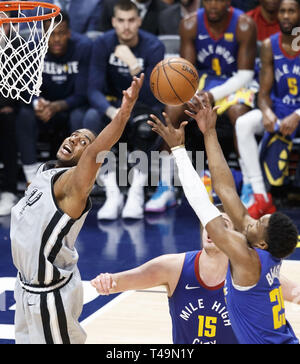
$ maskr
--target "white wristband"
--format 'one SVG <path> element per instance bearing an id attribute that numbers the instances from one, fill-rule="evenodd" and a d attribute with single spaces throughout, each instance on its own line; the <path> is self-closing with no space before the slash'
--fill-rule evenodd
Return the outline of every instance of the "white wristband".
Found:
<path id="1" fill-rule="evenodd" d="M 206 189 L 200 177 L 194 168 L 185 148 L 180 148 L 176 149 L 171 153 L 174 155 L 178 169 L 179 176 L 185 195 L 191 206 L 197 215 L 200 220 L 204 228 L 209 222 L 218 217 L 222 215 L 220 212 L 211 202 Z"/>
<path id="2" fill-rule="evenodd" d="M 300 118 L 300 109 L 298 109 L 294 111 Z"/>

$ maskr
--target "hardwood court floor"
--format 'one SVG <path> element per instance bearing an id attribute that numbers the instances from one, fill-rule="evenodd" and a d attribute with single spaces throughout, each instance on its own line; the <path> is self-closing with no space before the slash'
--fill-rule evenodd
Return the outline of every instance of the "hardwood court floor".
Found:
<path id="1" fill-rule="evenodd" d="M 162 254 L 173 254 L 200 249 L 201 243 L 199 220 L 184 198 L 182 204 L 160 215 L 146 214 L 144 219 L 136 221 L 128 221 L 120 219 L 107 223 L 97 221 L 97 212 L 99 205 L 95 204 L 86 221 L 76 243 L 76 247 L 79 254 L 79 268 L 83 282 L 85 295 L 84 305 L 80 321 L 85 327 L 88 334 L 87 343 L 145 343 L 158 344 L 171 342 L 171 327 L 167 297 L 163 287 L 158 287 L 148 291 L 131 292 L 119 295 L 99 296 L 94 288 L 90 284 L 90 280 L 102 272 L 117 272 L 127 270 L 135 267 Z M 17 272 L 12 261 L 10 242 L 10 216 L 0 219 L 0 344 L 14 344 L 14 328 L 15 302 L 13 296 L 14 283 Z M 299 246 L 291 257 L 291 269 L 287 264 L 288 274 L 300 283 L 300 238 Z M 299 318 L 299 311 L 287 304 L 287 315 L 300 337 Z M 283 210 L 295 221 L 300 231 L 300 208 Z"/>
<path id="2" fill-rule="evenodd" d="M 87 344 L 167 344 L 172 343 L 171 326 L 171 321 L 168 309 L 168 301 L 166 291 L 162 285 L 148 290 L 131 291 L 124 293 L 116 298 L 84 322 L 83 325 L 88 335 Z M 294 330 L 300 340 L 300 305 L 292 303 L 286 302 L 286 315 Z M 293 281 L 300 282 L 300 261 L 284 261 L 281 273 Z"/>

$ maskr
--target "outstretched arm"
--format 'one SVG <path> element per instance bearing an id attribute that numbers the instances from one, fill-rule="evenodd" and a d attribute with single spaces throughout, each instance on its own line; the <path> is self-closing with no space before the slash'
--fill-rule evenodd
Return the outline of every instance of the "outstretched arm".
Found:
<path id="1" fill-rule="evenodd" d="M 101 273 L 90 282 L 100 295 L 107 295 L 130 290 L 145 289 L 163 285 L 167 286 L 168 296 L 172 296 L 178 282 L 181 272 L 185 256 L 184 252 L 183 254 L 163 255 L 147 262 L 139 267 L 127 271 L 111 274 L 113 273 Z"/>
<path id="2" fill-rule="evenodd" d="M 86 201 L 95 182 L 96 176 L 101 165 L 106 155 L 122 135 L 133 108 L 137 99 L 144 80 L 143 73 L 140 78 L 134 77 L 131 86 L 125 91 L 123 91 L 123 98 L 121 108 L 114 118 L 88 147 L 84 151 L 76 167 L 69 170 L 62 175 L 55 183 L 54 192 L 59 205 L 63 211 L 73 218 L 79 218 L 85 207 Z"/>
<path id="3" fill-rule="evenodd" d="M 189 158 L 184 146 L 184 128 L 186 122 L 182 123 L 180 129 L 174 129 L 168 116 L 164 113 L 166 126 L 155 116 L 151 114 L 152 121 L 147 122 L 152 126 L 152 130 L 156 132 L 164 139 L 171 149 L 177 164 L 180 180 L 185 194 L 190 204 L 199 218 L 200 222 L 204 226 L 213 242 L 229 257 L 235 283 L 244 286 L 251 285 L 257 283 L 258 278 L 257 273 L 259 270 L 257 268 L 257 256 L 254 250 L 249 248 L 246 239 L 244 235 L 228 228 L 225 223 L 219 210 L 211 203 L 204 185 L 194 168 Z M 213 119 L 214 115 L 211 113 L 206 116 Z"/>
<path id="4" fill-rule="evenodd" d="M 197 95 L 193 98 L 193 102 L 188 102 L 189 108 L 194 112 L 186 111 L 187 115 L 195 119 L 201 132 L 203 133 L 208 160 L 209 169 L 212 177 L 212 180 L 215 191 L 221 200 L 225 210 L 231 219 L 236 229 L 243 233 L 249 224 L 253 224 L 253 220 L 249 215 L 247 210 L 242 203 L 237 193 L 233 177 L 218 140 L 216 129 L 216 124 L 217 116 L 216 112 L 217 108 L 213 109 L 209 101 L 207 94 L 204 94 L 204 99 L 203 103 Z"/>

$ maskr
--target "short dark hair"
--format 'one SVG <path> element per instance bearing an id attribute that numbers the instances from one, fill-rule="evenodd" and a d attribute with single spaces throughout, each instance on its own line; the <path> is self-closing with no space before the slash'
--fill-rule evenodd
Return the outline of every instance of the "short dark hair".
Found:
<path id="1" fill-rule="evenodd" d="M 120 0 L 115 4 L 114 9 L 114 17 L 115 15 L 117 10 L 128 11 L 135 10 L 139 16 L 139 10 L 137 6 L 133 1 L 129 0 Z"/>
<path id="2" fill-rule="evenodd" d="M 298 5 L 299 7 L 300 5 L 300 0 L 294 0 Z M 282 3 L 284 1 L 282 0 L 279 2 Z"/>
<path id="3" fill-rule="evenodd" d="M 282 259 L 290 255 L 295 249 L 297 245 L 298 239 L 299 234 L 296 226 L 290 218 L 286 215 L 280 212 L 276 212 L 271 215 L 267 229 L 266 243 L 268 244 L 268 250 L 274 257 Z"/>
<path id="4" fill-rule="evenodd" d="M 62 22 L 66 22 L 68 29 L 70 26 L 70 18 L 69 14 L 65 11 L 61 11 L 60 14 L 57 15 L 54 20 L 54 23 L 59 23 L 60 21 Z M 44 20 L 44 23 L 50 22 L 52 20 L 50 19 L 46 19 L 48 20 Z"/>
<path id="5" fill-rule="evenodd" d="M 69 12 L 63 11 L 62 11 L 60 12 L 61 16 L 61 22 L 66 22 L 69 29 L 70 25 L 70 17 L 68 13 Z M 58 22 L 60 18 L 59 14 L 55 19 L 55 22 Z"/>

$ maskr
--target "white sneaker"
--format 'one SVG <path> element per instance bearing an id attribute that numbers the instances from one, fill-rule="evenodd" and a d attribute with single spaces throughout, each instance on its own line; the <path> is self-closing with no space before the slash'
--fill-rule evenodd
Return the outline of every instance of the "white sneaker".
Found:
<path id="1" fill-rule="evenodd" d="M 158 213 L 166 211 L 167 209 L 176 205 L 177 204 L 176 197 L 173 187 L 165 186 L 160 182 L 158 186 L 157 190 L 146 204 L 145 207 L 145 211 L 148 212 L 154 212 Z"/>
<path id="2" fill-rule="evenodd" d="M 121 212 L 124 205 L 124 196 L 120 193 L 111 193 L 113 194 L 108 194 L 105 202 L 103 206 L 98 210 L 97 217 L 98 220 L 115 220 L 119 217 Z"/>
<path id="3" fill-rule="evenodd" d="M 128 194 L 127 200 L 122 212 L 122 218 L 127 219 L 142 219 L 144 216 L 144 190 L 139 188 L 130 188 Z"/>
<path id="4" fill-rule="evenodd" d="M 10 215 L 12 207 L 16 204 L 17 198 L 13 193 L 8 192 L 4 192 L 1 194 L 0 203 L 0 216 L 3 216 Z"/>

